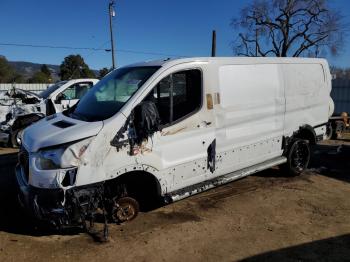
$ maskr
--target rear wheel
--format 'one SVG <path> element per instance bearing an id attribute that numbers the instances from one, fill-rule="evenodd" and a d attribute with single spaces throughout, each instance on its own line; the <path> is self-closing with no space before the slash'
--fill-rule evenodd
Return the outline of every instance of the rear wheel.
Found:
<path id="1" fill-rule="evenodd" d="M 309 163 L 310 159 L 310 149 L 308 140 L 296 139 L 292 144 L 286 156 L 287 156 L 287 163 L 285 163 L 282 167 L 283 171 L 287 173 L 287 174 L 291 176 L 295 176 L 301 174 L 307 167 Z"/>

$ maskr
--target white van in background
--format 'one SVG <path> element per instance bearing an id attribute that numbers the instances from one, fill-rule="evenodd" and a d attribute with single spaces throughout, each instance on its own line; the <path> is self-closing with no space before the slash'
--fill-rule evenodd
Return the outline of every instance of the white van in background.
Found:
<path id="1" fill-rule="evenodd" d="M 72 79 L 74 80 L 61 81 L 49 87 L 45 90 L 38 94 L 24 90 L 15 88 L 1 94 L 0 95 L 0 142 L 6 145 L 10 145 L 17 148 L 21 143 L 21 136 L 24 129 L 31 124 L 41 119 L 46 116 L 61 112 L 66 109 L 75 105 L 79 100 L 92 86 L 98 82 L 98 79 Z"/>
<path id="2" fill-rule="evenodd" d="M 112 72 L 98 83 L 82 98 L 77 106 L 60 114 L 47 117 L 25 130 L 16 173 L 19 186 L 21 203 L 39 219 L 49 221 L 57 226 L 78 224 L 94 217 L 98 210 L 104 210 L 111 220 L 121 222 L 133 219 L 141 209 L 160 198 L 168 203 L 277 165 L 282 165 L 288 174 L 295 175 L 306 169 L 310 158 L 309 144 L 314 144 L 325 136 L 327 121 L 332 114 L 330 106 L 331 77 L 327 61 L 322 59 L 292 58 L 187 58 L 142 63 L 123 67 Z"/>

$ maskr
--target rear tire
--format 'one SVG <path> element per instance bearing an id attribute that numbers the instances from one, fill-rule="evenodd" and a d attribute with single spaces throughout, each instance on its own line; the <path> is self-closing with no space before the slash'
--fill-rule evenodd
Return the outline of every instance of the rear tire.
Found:
<path id="1" fill-rule="evenodd" d="M 291 145 L 286 155 L 287 159 L 287 163 L 286 163 L 282 166 L 281 166 L 284 173 L 285 173 L 289 176 L 295 176 L 299 175 L 304 171 L 305 171 L 309 163 L 310 159 L 310 148 L 308 140 L 296 139 Z"/>

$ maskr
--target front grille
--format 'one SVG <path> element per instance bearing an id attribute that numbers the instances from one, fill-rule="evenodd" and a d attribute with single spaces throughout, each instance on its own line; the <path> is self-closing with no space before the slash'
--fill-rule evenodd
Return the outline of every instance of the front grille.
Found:
<path id="1" fill-rule="evenodd" d="M 49 209 L 58 208 L 62 207 L 62 203 L 64 199 L 64 191 L 61 189 L 43 189 L 39 188 L 31 187 L 33 195 L 37 198 L 36 199 L 37 203 L 40 207 Z"/>
<path id="2" fill-rule="evenodd" d="M 29 179 L 29 155 L 28 151 L 27 151 L 22 147 L 18 155 L 18 157 L 19 163 L 22 168 L 23 169 L 26 180 L 27 183 Z"/>

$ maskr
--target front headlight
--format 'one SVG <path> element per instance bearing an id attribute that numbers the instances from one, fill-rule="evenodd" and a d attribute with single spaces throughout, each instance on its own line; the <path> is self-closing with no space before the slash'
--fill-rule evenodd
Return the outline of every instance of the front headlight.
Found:
<path id="1" fill-rule="evenodd" d="M 35 163 L 38 169 L 45 170 L 60 169 L 61 167 L 61 159 L 62 155 L 64 152 L 64 148 L 58 148 L 60 149 L 46 150 L 40 151 L 36 158 Z"/>
<path id="2" fill-rule="evenodd" d="M 43 150 L 39 152 L 35 161 L 37 168 L 44 170 L 50 170 L 55 169 L 76 167 L 80 165 L 81 162 L 84 162 L 83 156 L 93 138 L 89 138 L 72 144 L 68 144 L 59 148 L 55 149 Z"/>
<path id="3" fill-rule="evenodd" d="M 42 158 L 44 157 L 40 157 L 36 159 L 36 165 L 39 169 L 44 170 L 60 169 L 60 165 L 56 164 L 52 159 Z"/>

